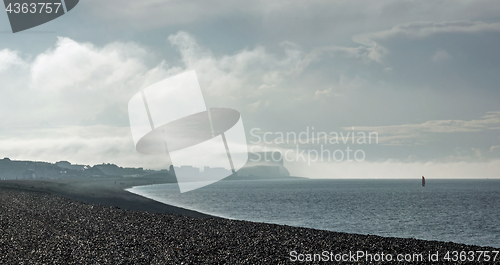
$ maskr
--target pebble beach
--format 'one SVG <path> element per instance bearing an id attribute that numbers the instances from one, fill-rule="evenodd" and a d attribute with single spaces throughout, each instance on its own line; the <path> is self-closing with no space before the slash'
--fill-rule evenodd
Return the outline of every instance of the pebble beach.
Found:
<path id="1" fill-rule="evenodd" d="M 496 261 L 449 261 L 443 259 L 446 252 L 495 251 L 500 249 L 443 242 L 373 236 L 342 233 L 279 225 L 226 219 L 202 215 L 196 216 L 188 216 L 176 213 L 143 211 L 122 209 L 118 207 L 69 199 L 52 193 L 5 187 L 0 187 L 0 264 L 331 264 L 335 263 L 362 264 L 500 264 L 498 256 Z M 405 253 L 410 254 L 422 254 L 425 260 L 408 262 L 396 260 L 396 255 Z M 359 251 L 373 255 L 371 260 L 364 258 L 352 259 L 354 253 Z M 334 261 L 336 253 L 347 258 L 351 252 L 351 259 L 339 262 Z M 438 261 L 428 261 L 429 254 L 440 252 Z M 391 262 L 380 260 L 381 255 L 392 255 Z"/>

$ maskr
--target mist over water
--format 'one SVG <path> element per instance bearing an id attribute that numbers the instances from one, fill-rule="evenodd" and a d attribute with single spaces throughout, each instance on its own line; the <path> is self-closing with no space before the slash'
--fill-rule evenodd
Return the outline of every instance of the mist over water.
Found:
<path id="1" fill-rule="evenodd" d="M 422 188 L 420 179 L 414 180 L 276 180 L 242 181 L 222 181 L 195 191 L 181 194 L 177 184 L 165 184 L 130 188 L 129 191 L 167 204 L 228 218 L 313 228 L 333 231 L 431 240 L 446 241 L 484 246 L 500 247 L 500 184 L 500 180 L 437 180 L 427 179 L 427 186 Z"/>

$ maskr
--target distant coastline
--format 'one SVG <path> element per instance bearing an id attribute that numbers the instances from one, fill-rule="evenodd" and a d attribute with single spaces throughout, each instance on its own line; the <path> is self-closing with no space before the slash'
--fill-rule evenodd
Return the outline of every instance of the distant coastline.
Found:
<path id="1" fill-rule="evenodd" d="M 57 179 L 61 180 L 74 179 L 117 177 L 122 177 L 126 178 L 135 177 L 156 177 L 164 178 L 166 182 L 176 182 L 175 174 L 175 170 L 199 170 L 193 167 L 185 166 L 175 167 L 171 166 L 167 169 L 155 170 L 150 169 L 123 167 L 114 164 L 106 163 L 91 165 L 72 164 L 67 161 L 61 161 L 53 163 L 40 161 L 32 161 L 12 160 L 8 158 L 0 159 L 0 180 L 52 180 Z M 272 179 L 299 178 L 297 177 L 291 177 L 287 169 L 283 165 L 282 157 L 279 161 L 264 161 L 260 162 L 253 159 L 249 159 L 247 165 L 240 170 L 235 174 L 228 176 L 226 180 Z M 225 170 L 217 168 L 205 168 L 204 171 L 211 170 Z"/>
<path id="2" fill-rule="evenodd" d="M 172 183 L 177 183 L 173 169 L 152 170 L 141 168 L 128 168 L 108 163 L 93 165 L 86 165 L 72 164 L 66 160 L 53 163 L 40 161 L 21 161 L 5 158 L 0 160 L 0 188 L 44 192 L 87 203 L 96 203 L 108 206 L 113 206 L 128 210 L 167 213 L 198 217 L 207 217 L 208 215 L 185 209 L 164 204 L 126 191 L 126 189 L 138 186 Z M 251 166 L 244 169 L 247 174 L 234 174 L 223 180 L 233 180 L 284 179 L 297 179 L 286 174 L 280 174 L 280 169 L 275 165 L 258 165 L 254 171 Z"/>

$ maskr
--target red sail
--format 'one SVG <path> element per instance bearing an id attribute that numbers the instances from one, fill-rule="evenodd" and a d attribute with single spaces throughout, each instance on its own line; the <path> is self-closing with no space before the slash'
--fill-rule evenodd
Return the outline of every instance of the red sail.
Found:
<path id="1" fill-rule="evenodd" d="M 426 177 L 422 176 L 422 186 L 425 186 L 425 178 Z"/>

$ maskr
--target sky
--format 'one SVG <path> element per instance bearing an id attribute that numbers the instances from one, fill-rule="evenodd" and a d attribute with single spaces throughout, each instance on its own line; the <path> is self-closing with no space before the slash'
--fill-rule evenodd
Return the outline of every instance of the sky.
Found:
<path id="1" fill-rule="evenodd" d="M 322 1 L 238 1 L 83 0 L 66 15 L 35 28 L 12 34 L 6 12 L 0 12 L 0 156 L 18 160 L 57 161 L 64 160 L 80 164 L 114 163 L 123 166 L 157 169 L 167 168 L 169 163 L 165 157 L 143 155 L 136 152 L 130 131 L 127 108 L 129 100 L 143 88 L 169 77 L 191 70 L 196 70 L 207 107 L 231 107 L 241 113 L 250 150 L 277 150 L 290 155 L 284 163 L 293 175 L 314 178 L 417 178 L 424 174 L 428 178 L 500 178 L 500 52 L 500 1 L 429 1 Z M 280 141 L 279 136 L 288 134 L 303 135 L 307 142 Z M 315 155 L 325 149 L 343 156 L 329 157 Z M 369 144 L 362 140 L 370 131 L 378 136 Z M 358 159 L 347 159 L 347 148 L 358 152 Z M 328 140 L 317 133 L 328 134 Z M 309 154 L 302 160 L 301 152 Z"/>

